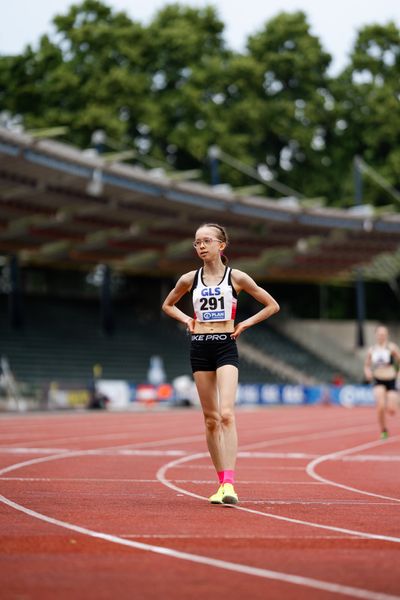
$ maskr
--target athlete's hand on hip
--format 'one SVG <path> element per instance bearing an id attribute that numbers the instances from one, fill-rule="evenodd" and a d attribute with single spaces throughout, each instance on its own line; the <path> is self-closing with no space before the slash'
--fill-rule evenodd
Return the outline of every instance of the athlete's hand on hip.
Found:
<path id="1" fill-rule="evenodd" d="M 191 318 L 184 324 L 186 325 L 186 329 L 188 333 L 193 334 L 194 332 L 195 323 L 195 319 Z"/>
<path id="2" fill-rule="evenodd" d="M 249 327 L 244 323 L 246 322 L 241 322 L 243 323 L 238 323 L 235 327 L 234 332 L 230 335 L 231 339 L 235 340 Z"/>

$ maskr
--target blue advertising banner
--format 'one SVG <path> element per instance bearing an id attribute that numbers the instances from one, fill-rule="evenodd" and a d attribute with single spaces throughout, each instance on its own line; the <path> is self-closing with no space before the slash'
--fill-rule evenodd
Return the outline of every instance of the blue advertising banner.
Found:
<path id="1" fill-rule="evenodd" d="M 284 405 L 289 406 L 312 405 L 339 405 L 349 408 L 357 406 L 374 406 L 372 386 L 364 385 L 348 385 L 340 386 L 330 385 L 308 386 L 289 384 L 239 384 L 238 388 L 237 403 L 241 405 Z M 198 405 L 199 403 L 194 382 L 187 376 L 183 378 L 177 378 L 173 384 L 164 384 L 157 386 L 149 384 L 129 384 L 129 402 L 149 403 L 163 401 L 172 404 Z M 186 379 L 181 383 L 180 379 Z M 186 383 L 182 389 L 182 383 Z"/>
<path id="2" fill-rule="evenodd" d="M 238 393 L 238 404 L 287 405 L 301 405 L 308 404 L 313 405 L 317 404 L 326 405 L 341 405 L 345 407 L 362 406 L 374 406 L 373 394 L 371 386 L 363 385 L 352 385 L 336 386 L 330 385 L 312 386 L 292 385 L 270 384 L 239 384 Z"/>

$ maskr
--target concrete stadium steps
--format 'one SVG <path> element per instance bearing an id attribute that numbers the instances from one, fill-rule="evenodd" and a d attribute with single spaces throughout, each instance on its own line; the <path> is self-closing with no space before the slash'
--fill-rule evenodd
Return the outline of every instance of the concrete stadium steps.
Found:
<path id="1" fill-rule="evenodd" d="M 255 327 L 248 330 L 244 333 L 243 339 L 249 347 L 249 352 L 252 348 L 260 353 L 263 353 L 266 357 L 270 357 L 276 362 L 275 377 L 281 378 L 285 376 L 294 383 L 314 384 L 331 382 L 336 375 L 342 375 L 346 380 L 346 377 L 333 366 L 322 360 L 315 354 L 309 351 L 277 330 L 266 324 L 261 323 Z M 279 369 L 280 364 L 283 368 L 286 365 L 289 369 Z"/>

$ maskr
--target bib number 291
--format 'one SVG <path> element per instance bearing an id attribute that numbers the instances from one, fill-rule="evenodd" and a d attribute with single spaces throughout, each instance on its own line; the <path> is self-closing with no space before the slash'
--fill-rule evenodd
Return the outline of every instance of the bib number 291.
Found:
<path id="1" fill-rule="evenodd" d="M 222 310 L 224 309 L 224 299 L 223 297 L 219 297 L 217 298 L 212 296 L 210 297 L 204 297 L 200 299 L 200 307 L 201 311 L 214 310 L 218 308 Z"/>

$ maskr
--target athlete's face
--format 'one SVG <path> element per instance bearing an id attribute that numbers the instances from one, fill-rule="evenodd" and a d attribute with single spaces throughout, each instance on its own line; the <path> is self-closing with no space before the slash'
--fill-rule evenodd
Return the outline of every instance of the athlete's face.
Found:
<path id="1" fill-rule="evenodd" d="M 222 252 L 226 245 L 224 242 L 220 241 L 220 232 L 216 229 L 212 227 L 201 227 L 196 231 L 194 243 L 198 255 L 202 258 L 214 259 Z"/>
<path id="2" fill-rule="evenodd" d="M 388 331 L 386 327 L 378 327 L 376 330 L 376 340 L 378 344 L 384 344 L 387 342 L 388 338 Z"/>

